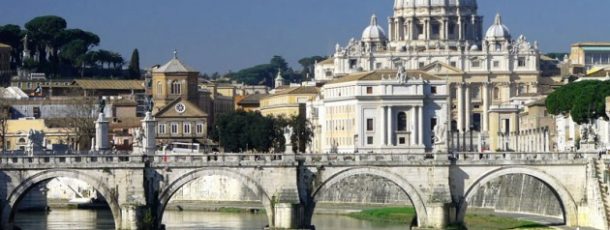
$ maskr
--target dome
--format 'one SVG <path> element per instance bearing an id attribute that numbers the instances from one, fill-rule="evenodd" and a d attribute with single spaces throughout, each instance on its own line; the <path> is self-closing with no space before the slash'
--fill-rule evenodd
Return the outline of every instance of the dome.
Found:
<path id="1" fill-rule="evenodd" d="M 485 39 L 490 40 L 510 40 L 511 38 L 510 32 L 509 30 L 502 22 L 500 14 L 497 14 L 495 18 L 494 23 L 487 31 L 486 34 Z"/>
<path id="2" fill-rule="evenodd" d="M 387 38 L 383 29 L 378 25 L 377 20 L 377 18 L 374 14 L 371 19 L 371 23 L 370 24 L 363 32 L 362 37 L 362 41 L 365 42 L 378 42 L 387 40 Z"/>
<path id="3" fill-rule="evenodd" d="M 476 7 L 476 0 L 395 0 L 395 9 L 399 9 L 413 7 L 425 7 L 448 6 L 453 7 L 457 6 L 468 7 Z"/>

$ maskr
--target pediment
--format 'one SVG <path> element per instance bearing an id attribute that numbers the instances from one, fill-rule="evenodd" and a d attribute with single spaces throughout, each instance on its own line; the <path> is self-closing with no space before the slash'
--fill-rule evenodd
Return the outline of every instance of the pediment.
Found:
<path id="1" fill-rule="evenodd" d="M 187 100 L 184 100 L 181 98 L 173 101 L 163 108 L 153 116 L 157 118 L 172 117 L 172 118 L 181 117 L 187 118 L 200 117 L 205 117 L 209 116 L 196 105 Z"/>
<path id="2" fill-rule="evenodd" d="M 445 63 L 437 61 L 434 62 L 421 68 L 422 71 L 433 75 L 441 76 L 446 75 L 451 75 L 461 74 L 465 73 L 461 70 L 455 67 L 449 65 Z"/>

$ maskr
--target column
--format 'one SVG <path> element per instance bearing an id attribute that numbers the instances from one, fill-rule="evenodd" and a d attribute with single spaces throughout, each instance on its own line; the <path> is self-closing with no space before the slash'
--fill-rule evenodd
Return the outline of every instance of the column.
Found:
<path id="1" fill-rule="evenodd" d="M 412 22 L 410 19 L 407 23 L 407 21 L 404 22 L 402 26 L 403 26 L 404 35 L 402 40 L 411 40 L 412 38 L 412 34 L 411 30 L 412 26 Z"/>
<path id="2" fill-rule="evenodd" d="M 425 29 L 425 40 L 430 40 L 431 36 L 431 19 L 429 18 L 425 20 L 424 31 Z"/>
<path id="3" fill-rule="evenodd" d="M 394 18 L 390 17 L 388 17 L 388 37 L 390 40 L 394 40 L 393 37 L 393 36 L 395 33 L 394 31 L 395 27 L 393 27 L 394 22 Z"/>
<path id="4" fill-rule="evenodd" d="M 462 20 L 460 16 L 458 16 L 457 25 L 458 23 L 457 27 L 458 31 L 458 37 L 460 41 L 464 40 L 463 37 L 463 31 L 462 27 L 463 25 Z M 469 49 L 469 47 L 466 47 L 466 49 Z"/>
<path id="5" fill-rule="evenodd" d="M 154 154 L 156 149 L 156 130 L 157 124 L 156 119 L 152 117 L 152 113 L 150 112 L 146 112 L 144 120 L 142 120 L 142 126 L 144 127 L 143 131 L 144 133 L 144 137 L 139 137 L 143 139 L 142 148 L 145 154 Z M 194 126 L 192 131 L 196 130 L 196 126 Z"/>
<path id="6" fill-rule="evenodd" d="M 109 130 L 109 123 L 105 118 L 104 113 L 99 113 L 98 118 L 95 122 L 96 133 L 95 142 L 95 150 L 97 151 L 101 151 L 110 149 L 109 143 L 109 138 L 108 134 Z"/>
<path id="7" fill-rule="evenodd" d="M 392 111 L 392 107 L 389 106 L 388 109 L 387 118 L 387 122 L 388 128 L 387 126 L 388 139 L 387 144 L 388 142 L 388 146 L 394 146 L 394 132 L 393 125 L 392 121 L 394 116 L 393 115 Z"/>
<path id="8" fill-rule="evenodd" d="M 408 40 L 417 40 L 417 38 L 415 36 L 415 31 L 414 31 L 416 26 L 415 25 L 414 19 L 412 18 L 411 18 L 408 24 L 409 28 L 409 36 L 410 36 Z"/>
<path id="9" fill-rule="evenodd" d="M 464 128 L 464 103 L 463 98 L 463 83 L 457 83 L 457 89 L 456 96 L 458 101 L 457 106 L 457 116 L 458 114 L 457 121 L 457 127 L 459 132 L 463 132 Z"/>
<path id="10" fill-rule="evenodd" d="M 419 119 L 418 126 L 419 124 L 418 131 L 418 136 L 419 140 L 418 141 L 419 145 L 424 145 L 424 125 L 423 125 L 425 121 L 424 122 L 423 110 L 423 106 L 419 106 L 421 107 L 418 107 L 418 121 Z"/>
<path id="11" fill-rule="evenodd" d="M 400 24 L 400 18 L 395 18 L 394 25 L 395 33 L 393 34 L 394 38 L 394 40 L 398 40 L 397 41 L 401 40 L 400 36 L 401 36 L 403 30 Z"/>
<path id="12" fill-rule="evenodd" d="M 549 135 L 549 131 L 547 127 L 545 130 L 545 152 L 551 152 L 550 146 L 551 147 L 549 140 L 550 142 Z"/>
<path id="13" fill-rule="evenodd" d="M 411 137 L 410 135 L 411 140 L 410 141 L 411 145 L 416 145 L 417 141 L 417 135 L 416 131 L 417 123 L 417 114 L 416 107 L 414 106 L 412 107 L 411 108 L 411 116 L 410 114 L 411 120 L 411 125 L 410 129 Z"/>
<path id="14" fill-rule="evenodd" d="M 472 118 L 471 113 L 471 101 L 470 84 L 467 84 L 465 87 L 465 129 L 469 130 L 470 128 Z"/>
<path id="15" fill-rule="evenodd" d="M 489 88 L 489 84 L 490 83 L 487 82 L 483 83 L 483 122 L 483 131 L 485 132 L 489 131 L 489 106 L 490 108 L 489 101 L 489 95 L 490 97 Z"/>
<path id="16" fill-rule="evenodd" d="M 386 124 L 387 114 L 386 116 L 386 111 L 387 107 L 386 106 L 382 106 L 381 109 L 381 114 L 380 118 L 381 126 L 380 124 L 381 130 L 380 128 L 381 134 L 381 141 L 379 146 L 383 146 L 387 145 L 387 132 L 386 128 L 387 128 Z"/>

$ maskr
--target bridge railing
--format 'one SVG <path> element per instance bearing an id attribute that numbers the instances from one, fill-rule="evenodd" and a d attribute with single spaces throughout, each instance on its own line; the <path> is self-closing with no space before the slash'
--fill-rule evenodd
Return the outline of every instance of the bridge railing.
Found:
<path id="1" fill-rule="evenodd" d="M 473 152 L 455 152 L 451 157 L 459 161 L 492 161 L 507 160 L 538 161 L 549 161 L 570 160 L 574 160 L 596 158 L 602 158 L 605 154 L 597 152 L 554 152 L 542 153 L 520 152 L 493 152 L 489 153 Z"/>
<path id="2" fill-rule="evenodd" d="M 170 163 L 179 164 L 187 164 L 210 163 L 235 163 L 258 162 L 278 162 L 295 161 L 295 155 L 262 153 L 211 153 L 207 154 L 162 154 L 149 155 L 146 157 L 148 161 L 154 164 Z"/>
<path id="3" fill-rule="evenodd" d="M 111 155 L 79 154 L 77 155 L 35 155 L 31 156 L 21 155 L 4 155 L 0 156 L 0 165 L 53 165 L 70 164 L 75 165 L 98 164 L 115 164 L 138 163 L 144 162 L 143 156 L 139 155 L 133 155 L 123 154 Z"/>

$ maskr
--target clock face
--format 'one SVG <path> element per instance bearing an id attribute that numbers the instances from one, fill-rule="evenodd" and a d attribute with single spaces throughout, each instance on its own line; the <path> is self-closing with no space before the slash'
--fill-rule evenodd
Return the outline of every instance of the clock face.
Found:
<path id="1" fill-rule="evenodd" d="M 186 111 L 186 107 L 183 103 L 179 103 L 175 105 L 175 110 L 179 113 L 184 113 Z"/>

